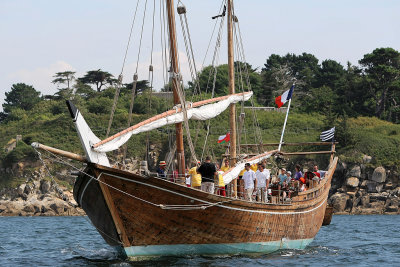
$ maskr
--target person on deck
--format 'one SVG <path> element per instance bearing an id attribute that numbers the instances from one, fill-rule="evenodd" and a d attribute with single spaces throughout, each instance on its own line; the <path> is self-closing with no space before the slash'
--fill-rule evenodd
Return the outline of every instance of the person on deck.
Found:
<path id="1" fill-rule="evenodd" d="M 286 170 L 285 168 L 281 168 L 281 172 L 278 176 L 280 188 L 283 188 L 286 184 L 287 179 Z"/>
<path id="2" fill-rule="evenodd" d="M 322 179 L 322 177 L 323 179 L 326 173 L 326 171 L 320 170 L 319 170 L 317 165 L 316 164 L 313 168 L 314 173 L 318 173 L 320 175 L 318 176 L 317 174 L 318 177 Z"/>
<path id="3" fill-rule="evenodd" d="M 258 164 L 257 163 L 253 163 L 255 164 L 252 164 L 250 168 L 252 169 L 250 170 L 254 170 L 252 171 L 257 172 L 258 168 Z"/>
<path id="4" fill-rule="evenodd" d="M 222 196 L 226 196 L 225 184 L 223 178 L 223 174 L 224 172 L 220 170 L 218 172 L 218 185 L 217 194 Z"/>
<path id="5" fill-rule="evenodd" d="M 211 157 L 207 156 L 204 163 L 197 169 L 197 172 L 201 174 L 202 179 L 201 186 L 201 190 L 212 194 L 214 193 L 214 179 L 217 174 L 217 171 L 215 166 L 211 161 Z"/>
<path id="6" fill-rule="evenodd" d="M 245 165 L 245 171 L 242 178 L 243 178 L 244 183 L 245 195 L 245 200 L 252 201 L 252 197 L 253 193 L 257 187 L 257 182 L 256 178 L 255 173 L 252 169 L 251 171 L 250 165 L 251 164 L 247 163 Z"/>
<path id="7" fill-rule="evenodd" d="M 166 172 L 165 174 L 166 162 L 164 161 L 160 161 L 159 166 L 156 172 L 157 172 L 159 178 L 166 179 Z"/>
<path id="8" fill-rule="evenodd" d="M 224 172 L 228 171 L 230 168 L 229 160 L 227 159 L 225 159 L 224 164 L 221 168 L 220 170 Z"/>
<path id="9" fill-rule="evenodd" d="M 244 169 L 239 173 L 238 178 L 238 182 L 237 180 L 238 188 L 238 197 L 243 199 L 244 197 L 245 199 L 244 192 L 244 184 L 243 179 L 244 171 L 245 173 L 246 169 Z"/>
<path id="10" fill-rule="evenodd" d="M 281 168 L 281 172 L 278 176 L 279 183 L 278 184 L 278 189 L 280 193 L 280 189 L 281 190 L 285 190 L 287 185 L 286 181 L 287 181 L 286 169 L 285 168 Z M 283 191 L 282 195 L 284 200 L 286 197 L 286 193 L 287 192 Z"/>
<path id="11" fill-rule="evenodd" d="M 194 162 L 192 163 L 192 167 L 189 171 L 188 174 L 190 177 L 191 181 L 191 185 L 192 187 L 197 189 L 201 189 L 201 174 L 197 173 L 197 167 L 199 163 L 200 165 L 200 161 L 198 161 L 197 164 Z"/>
<path id="12" fill-rule="evenodd" d="M 267 190 L 269 186 L 270 173 L 269 170 L 265 169 L 265 165 L 260 163 L 259 165 L 258 163 L 258 169 L 256 173 L 255 172 L 257 184 L 257 197 L 258 201 L 264 202 L 268 202 L 267 194 Z"/>

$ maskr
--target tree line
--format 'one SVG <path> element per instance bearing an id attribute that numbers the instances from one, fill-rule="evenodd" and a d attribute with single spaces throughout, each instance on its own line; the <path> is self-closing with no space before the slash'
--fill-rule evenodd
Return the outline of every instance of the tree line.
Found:
<path id="1" fill-rule="evenodd" d="M 340 116 L 350 117 L 365 116 L 373 116 L 396 123 L 400 123 L 400 53 L 393 48 L 377 48 L 370 53 L 366 54 L 358 61 L 359 65 L 353 65 L 349 63 L 345 66 L 334 60 L 328 59 L 321 62 L 313 55 L 308 53 L 279 55 L 274 54 L 269 57 L 261 70 L 255 69 L 249 64 L 244 62 L 235 62 L 237 90 L 248 89 L 249 83 L 255 95 L 256 103 L 263 106 L 274 106 L 274 98 L 290 87 L 292 83 L 296 83 L 293 105 L 299 112 L 310 113 L 316 112 L 324 114 L 329 118 L 333 119 Z M 77 96 L 92 103 L 92 112 L 107 113 L 113 97 L 113 90 L 117 84 L 120 88 L 122 96 L 131 94 L 132 84 L 119 84 L 117 79 L 110 73 L 99 69 L 88 71 L 83 77 L 75 78 L 75 72 L 69 71 L 55 73 L 53 82 L 59 88 L 55 95 L 41 96 L 40 92 L 31 86 L 21 83 L 14 84 L 6 94 L 0 119 L 2 121 L 13 120 L 20 111 L 28 111 L 41 101 L 48 99 L 69 99 Z M 199 87 L 202 93 L 212 93 L 216 96 L 228 93 L 228 65 L 221 65 L 216 67 L 208 66 L 198 73 L 196 80 L 188 83 L 186 90 L 187 95 L 198 93 Z M 144 92 L 150 88 L 147 80 L 138 81 L 135 93 Z M 168 91 L 170 86 L 165 85 L 162 91 Z M 141 108 L 147 108 L 144 102 Z M 139 107 L 136 111 L 142 113 Z M 249 74 L 240 76 L 245 72 Z"/>

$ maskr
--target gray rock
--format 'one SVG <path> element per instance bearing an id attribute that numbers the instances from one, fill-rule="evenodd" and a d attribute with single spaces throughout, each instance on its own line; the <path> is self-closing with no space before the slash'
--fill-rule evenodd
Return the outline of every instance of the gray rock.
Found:
<path id="1" fill-rule="evenodd" d="M 370 196 L 368 195 L 364 195 L 366 196 L 362 196 L 360 200 L 360 204 L 365 207 L 367 207 L 370 202 Z"/>
<path id="2" fill-rule="evenodd" d="M 379 183 L 384 183 L 386 180 L 386 172 L 384 168 L 382 167 L 376 167 L 372 175 L 371 180 L 372 180 Z"/>
<path id="3" fill-rule="evenodd" d="M 26 185 L 24 184 L 20 184 L 22 185 L 18 186 L 17 191 L 18 196 L 22 196 L 24 192 L 25 188 Z"/>
<path id="4" fill-rule="evenodd" d="M 349 175 L 355 177 L 360 178 L 361 176 L 361 170 L 360 166 L 356 165 L 357 166 L 353 166 L 349 172 Z"/>
<path id="5" fill-rule="evenodd" d="M 1 204 L 0 205 L 0 213 L 1 213 L 7 210 L 7 207 L 5 205 Z"/>
<path id="6" fill-rule="evenodd" d="M 28 194 L 32 193 L 32 188 L 28 183 L 25 187 L 24 192 L 25 194 L 30 195 Z"/>
<path id="7" fill-rule="evenodd" d="M 25 205 L 23 209 L 23 211 L 27 212 L 28 213 L 34 213 L 35 211 L 34 207 L 32 206 L 34 205 L 27 204 L 29 205 Z"/>
<path id="8" fill-rule="evenodd" d="M 398 206 L 389 206 L 385 208 L 385 212 L 398 212 L 399 209 Z"/>
<path id="9" fill-rule="evenodd" d="M 367 155 L 363 155 L 363 162 L 366 163 L 370 163 L 372 161 L 372 157 Z"/>
<path id="10" fill-rule="evenodd" d="M 389 195 L 387 194 L 389 193 L 383 192 L 381 193 L 374 193 L 370 194 L 370 202 L 381 201 L 386 201 Z"/>
<path id="11" fill-rule="evenodd" d="M 349 198 L 350 197 L 346 194 L 340 193 L 335 193 L 331 198 L 331 202 L 335 213 L 336 212 L 340 212 L 344 211 L 346 207 L 347 201 Z"/>
<path id="12" fill-rule="evenodd" d="M 385 206 L 385 201 L 378 201 L 370 203 L 370 208 L 374 209 L 378 211 L 383 211 L 383 210 Z"/>
<path id="13" fill-rule="evenodd" d="M 358 187 L 359 183 L 359 179 L 356 177 L 349 177 L 346 181 L 346 185 L 350 187 L 354 188 Z"/>
<path id="14" fill-rule="evenodd" d="M 384 184 L 378 184 L 378 183 L 374 181 L 370 181 L 368 180 L 366 184 L 367 187 L 367 191 L 370 193 L 378 193 L 382 191 L 383 185 Z"/>
<path id="15" fill-rule="evenodd" d="M 51 185 L 49 181 L 45 180 L 41 180 L 40 183 L 40 189 L 43 194 L 45 194 L 49 192 L 50 190 Z"/>

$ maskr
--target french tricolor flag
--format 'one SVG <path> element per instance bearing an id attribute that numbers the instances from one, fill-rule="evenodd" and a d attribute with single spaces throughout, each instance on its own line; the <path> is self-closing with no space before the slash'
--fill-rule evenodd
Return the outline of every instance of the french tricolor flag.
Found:
<path id="1" fill-rule="evenodd" d="M 289 90 L 285 91 L 282 95 L 275 98 L 275 102 L 278 108 L 279 108 L 285 104 L 286 102 L 292 98 L 292 96 L 294 88 L 295 85 L 292 85 L 292 86 Z"/>

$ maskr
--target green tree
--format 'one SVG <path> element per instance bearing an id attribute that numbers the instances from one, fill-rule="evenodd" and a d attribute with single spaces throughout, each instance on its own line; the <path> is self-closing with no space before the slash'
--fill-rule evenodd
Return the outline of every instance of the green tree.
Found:
<path id="1" fill-rule="evenodd" d="M 398 108 L 398 92 L 400 89 L 400 53 L 392 48 L 377 48 L 371 53 L 365 55 L 359 62 L 362 67 L 364 77 L 370 95 L 374 100 L 374 115 L 380 118 L 390 119 L 393 111 L 392 107 Z"/>
<path id="2" fill-rule="evenodd" d="M 198 81 L 191 81 L 188 83 L 189 89 L 192 93 L 196 91 L 195 88 L 200 87 L 201 93 L 210 93 L 214 90 L 214 95 L 226 95 L 229 93 L 229 89 L 228 64 L 224 64 L 216 67 L 210 66 L 205 67 L 198 75 Z M 262 94 L 262 90 L 261 85 L 262 81 L 260 76 L 256 69 L 253 69 L 251 65 L 245 62 L 240 62 L 236 61 L 235 64 L 235 89 L 237 93 L 243 90 L 253 90 L 257 94 Z M 215 87 L 214 84 L 214 77 L 215 79 Z"/>
<path id="3" fill-rule="evenodd" d="M 145 91 L 145 90 L 150 89 L 148 80 L 140 80 L 138 81 L 137 81 L 135 94 Z M 121 90 L 122 93 L 125 94 L 129 94 L 130 96 L 133 86 L 133 82 L 131 83 L 124 84 L 124 86 Z"/>
<path id="4" fill-rule="evenodd" d="M 77 79 L 81 82 L 85 84 L 90 84 L 95 85 L 97 92 L 100 92 L 104 86 L 108 84 L 111 85 L 115 83 L 117 81 L 111 73 L 103 71 L 100 69 L 96 70 L 89 71 L 82 77 Z"/>
<path id="5" fill-rule="evenodd" d="M 33 108 L 35 104 L 41 101 L 40 92 L 36 91 L 33 86 L 27 85 L 23 83 L 16 83 L 18 84 L 13 84 L 10 91 L 5 93 L 6 97 L 4 101 L 3 108 L 5 113 L 10 113 L 13 108 L 19 108 L 25 110 L 29 110 Z"/>
<path id="6" fill-rule="evenodd" d="M 70 71 L 66 71 L 62 72 L 58 72 L 52 77 L 56 78 L 51 82 L 58 85 L 65 84 L 67 85 L 67 88 L 69 91 L 71 82 L 75 79 L 75 76 L 74 76 L 76 72 Z"/>

